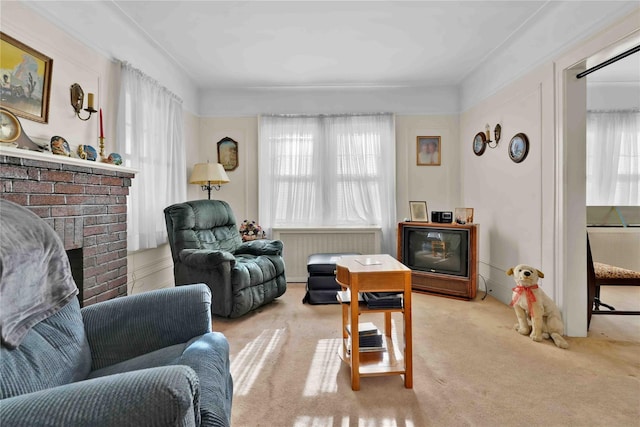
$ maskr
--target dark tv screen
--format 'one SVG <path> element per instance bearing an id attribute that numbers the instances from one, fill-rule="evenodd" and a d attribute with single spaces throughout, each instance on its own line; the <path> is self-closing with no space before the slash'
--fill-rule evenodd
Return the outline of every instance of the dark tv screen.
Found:
<path id="1" fill-rule="evenodd" d="M 459 276 L 468 278 L 469 234 L 469 229 L 456 229 L 433 227 L 404 227 L 402 260 L 405 265 L 413 270 Z"/>

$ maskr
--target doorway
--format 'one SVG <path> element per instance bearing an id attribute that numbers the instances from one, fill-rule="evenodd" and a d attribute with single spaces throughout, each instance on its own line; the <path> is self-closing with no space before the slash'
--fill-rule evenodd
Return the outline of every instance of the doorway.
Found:
<path id="1" fill-rule="evenodd" d="M 586 303 L 587 299 L 586 270 L 586 127 L 587 85 L 585 79 L 578 79 L 577 75 L 595 64 L 617 55 L 631 46 L 640 44 L 640 31 L 637 27 L 639 11 L 630 15 L 617 25 L 588 41 L 579 48 L 559 59 L 556 63 L 556 185 L 555 230 L 556 276 L 561 282 L 557 296 L 562 303 L 567 335 L 576 337 L 587 336 L 587 320 Z"/>

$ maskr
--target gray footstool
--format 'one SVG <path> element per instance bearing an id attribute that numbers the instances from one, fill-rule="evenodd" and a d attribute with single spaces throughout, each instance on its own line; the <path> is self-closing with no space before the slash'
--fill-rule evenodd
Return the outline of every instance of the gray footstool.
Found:
<path id="1" fill-rule="evenodd" d="M 361 255 L 358 253 L 319 253 L 308 256 L 307 269 L 309 274 L 307 284 L 307 292 L 302 303 L 317 304 L 338 304 L 336 294 L 341 288 L 335 279 L 336 262 L 339 257 L 346 255 Z"/>

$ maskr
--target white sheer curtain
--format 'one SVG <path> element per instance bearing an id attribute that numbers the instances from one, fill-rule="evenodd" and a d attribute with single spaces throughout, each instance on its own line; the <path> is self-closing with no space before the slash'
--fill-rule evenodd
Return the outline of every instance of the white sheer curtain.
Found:
<path id="1" fill-rule="evenodd" d="M 396 224 L 395 193 L 395 123 L 393 114 L 382 114 L 360 115 L 294 116 L 262 116 L 260 120 L 259 155 L 260 160 L 259 179 L 259 207 L 261 224 L 268 228 L 276 226 L 305 227 L 332 226 L 380 226 L 383 232 L 382 247 L 384 252 L 392 253 L 395 249 Z"/>
<path id="2" fill-rule="evenodd" d="M 122 63 L 121 72 L 121 85 L 117 124 L 117 140 L 118 152 L 122 155 L 124 164 L 138 171 L 132 182 L 127 205 L 127 223 L 128 251 L 153 248 L 168 241 L 163 211 L 168 205 L 186 200 L 186 180 L 185 151 L 183 137 L 183 123 L 182 100 L 151 78 L 127 63 Z"/>
<path id="3" fill-rule="evenodd" d="M 594 206 L 636 206 L 640 205 L 640 111 L 588 111 L 587 116 L 587 205 Z"/>

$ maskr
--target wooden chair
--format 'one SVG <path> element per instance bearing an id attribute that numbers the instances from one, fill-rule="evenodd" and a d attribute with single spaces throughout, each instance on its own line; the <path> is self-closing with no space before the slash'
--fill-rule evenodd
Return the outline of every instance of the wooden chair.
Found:
<path id="1" fill-rule="evenodd" d="M 588 235 L 587 238 L 587 272 L 588 294 L 588 327 L 589 327 L 592 315 L 640 315 L 640 311 L 616 310 L 613 306 L 603 303 L 600 299 L 600 287 L 608 285 L 613 286 L 640 286 L 640 272 L 626 269 L 606 264 L 593 261 Z M 608 307 L 608 310 L 601 310 L 600 306 Z"/>

